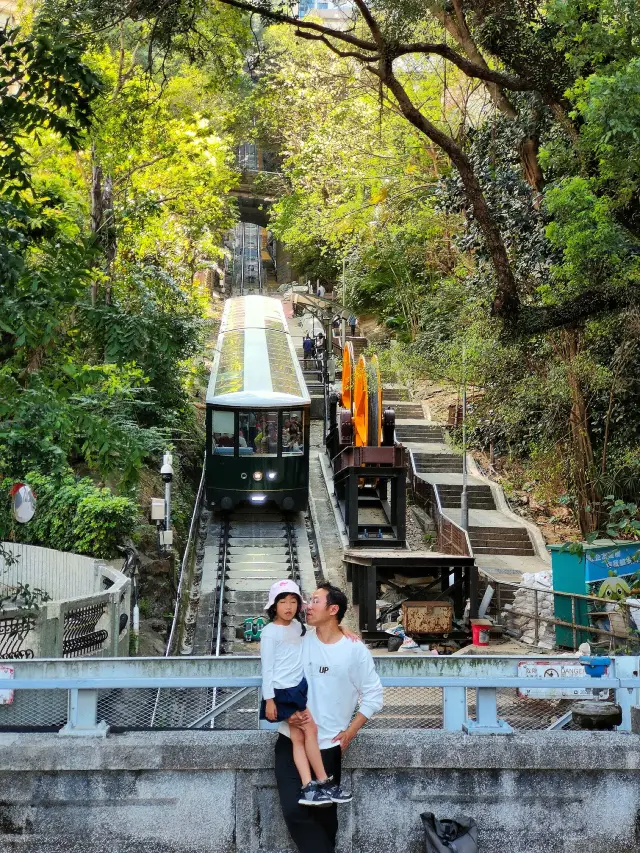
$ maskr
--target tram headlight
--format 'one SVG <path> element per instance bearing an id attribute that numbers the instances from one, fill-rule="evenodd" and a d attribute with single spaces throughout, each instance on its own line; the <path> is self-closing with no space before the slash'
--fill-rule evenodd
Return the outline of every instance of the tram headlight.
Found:
<path id="1" fill-rule="evenodd" d="M 269 471 L 268 473 L 267 471 L 267 479 L 270 481 L 275 481 L 277 478 L 277 472 L 273 471 Z"/>
<path id="2" fill-rule="evenodd" d="M 263 473 L 260 471 L 255 471 L 253 474 L 253 479 L 256 481 L 261 481 L 263 478 Z"/>

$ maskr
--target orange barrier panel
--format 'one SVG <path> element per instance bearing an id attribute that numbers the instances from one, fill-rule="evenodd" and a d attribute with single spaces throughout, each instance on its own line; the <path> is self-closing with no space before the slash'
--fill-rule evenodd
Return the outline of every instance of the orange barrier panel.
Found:
<path id="1" fill-rule="evenodd" d="M 351 411 L 353 410 L 354 370 L 354 365 L 355 361 L 353 347 L 351 342 L 347 342 L 343 350 L 342 383 L 342 407 Z"/>
<path id="2" fill-rule="evenodd" d="M 368 446 L 369 403 L 368 396 L 367 366 L 365 358 L 362 354 L 358 361 L 355 372 L 353 408 L 353 418 L 355 446 Z"/>

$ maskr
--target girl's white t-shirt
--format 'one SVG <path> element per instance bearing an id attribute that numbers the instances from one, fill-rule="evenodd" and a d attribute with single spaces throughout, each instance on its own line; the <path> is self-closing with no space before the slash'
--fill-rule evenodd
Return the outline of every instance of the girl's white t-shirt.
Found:
<path id="1" fill-rule="evenodd" d="M 274 698 L 274 690 L 291 688 L 296 686 L 302 681 L 304 674 L 302 648 L 302 625 L 295 618 L 288 626 L 278 625 L 269 622 L 262 630 L 260 640 L 260 651 L 262 666 L 262 692 L 264 700 Z"/>

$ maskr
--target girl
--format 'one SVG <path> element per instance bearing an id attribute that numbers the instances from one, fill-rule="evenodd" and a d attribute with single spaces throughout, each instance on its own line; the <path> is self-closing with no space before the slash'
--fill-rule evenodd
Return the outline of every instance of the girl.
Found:
<path id="1" fill-rule="evenodd" d="M 293 580 L 282 580 L 272 584 L 265 609 L 271 621 L 263 628 L 260 639 L 260 649 L 262 665 L 262 686 L 263 700 L 259 717 L 273 722 L 288 720 L 295 712 L 307 710 L 307 684 L 303 670 L 302 643 L 306 628 L 301 620 L 302 598 L 298 585 Z M 290 727 L 294 761 L 302 783 L 299 804 L 309 806 L 327 806 L 333 803 L 347 803 L 353 798 L 327 777 L 318 743 L 317 727 L 312 718 L 304 728 Z M 312 780 L 312 769 L 317 780 Z M 355 635 L 348 635 L 358 640 Z"/>

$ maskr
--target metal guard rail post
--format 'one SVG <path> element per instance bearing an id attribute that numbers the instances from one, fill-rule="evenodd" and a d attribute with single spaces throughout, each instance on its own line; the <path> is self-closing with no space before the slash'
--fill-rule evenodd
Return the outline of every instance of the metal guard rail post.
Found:
<path id="1" fill-rule="evenodd" d="M 438 541 L 438 548 L 444 553 L 450 553 L 473 556 L 473 552 L 469 537 L 468 532 L 462 528 L 444 514 L 437 488 L 419 477 L 415 464 L 414 451 L 409 447 L 411 489 L 414 496 L 419 495 L 425 502 L 427 509 L 430 513 L 436 526 Z M 462 547 L 455 539 L 465 542 Z"/>
<path id="2" fill-rule="evenodd" d="M 204 727 L 214 717 L 245 697 L 248 689 L 259 689 L 261 684 L 259 661 L 255 657 L 207 658 L 129 658 L 11 661 L 16 678 L 0 682 L 1 690 L 64 690 L 68 692 L 68 721 L 59 734 L 81 736 L 105 736 L 109 726 L 97 719 L 99 690 L 139 689 L 171 689 L 234 688 L 237 692 L 200 719 L 192 722 L 191 727 Z M 496 690 L 507 688 L 533 688 L 546 686 L 543 679 L 518 676 L 518 666 L 523 662 L 539 662 L 539 657 L 424 657 L 400 658 L 391 655 L 375 657 L 375 663 L 384 687 L 421 688 L 442 688 L 443 728 L 450 731 L 464 731 L 471 734 L 512 733 L 511 727 L 498 717 Z M 613 689 L 624 716 L 618 731 L 631 731 L 631 706 L 640 703 L 640 657 L 612 657 L 609 674 L 601 678 L 585 677 L 556 677 L 551 682 L 554 688 L 589 688 L 594 690 Z M 476 719 L 469 719 L 466 692 L 470 689 L 476 690 Z M 575 659 L 564 656 L 550 656 L 544 659 L 549 662 L 575 663 Z M 0 729 L 2 725 L 2 709 L 0 705 Z"/>

